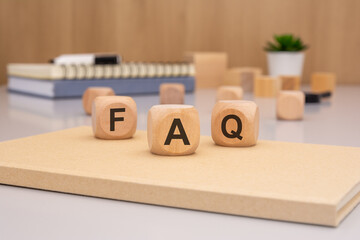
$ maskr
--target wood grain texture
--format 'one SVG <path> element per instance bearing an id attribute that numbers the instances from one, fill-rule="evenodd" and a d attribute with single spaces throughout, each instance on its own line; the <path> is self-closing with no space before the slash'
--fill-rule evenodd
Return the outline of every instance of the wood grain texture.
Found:
<path id="1" fill-rule="evenodd" d="M 266 71 L 266 58 L 262 48 L 267 40 L 270 40 L 273 34 L 291 32 L 302 37 L 306 43 L 310 43 L 310 48 L 306 53 L 305 69 L 303 82 L 309 82 L 311 72 L 318 71 L 334 72 L 338 77 L 338 83 L 360 83 L 360 69 L 358 65 L 360 58 L 360 29 L 356 23 L 360 22 L 360 0 L 320 0 L 316 1 L 306 0 L 302 1 L 294 0 L 196 0 L 192 1 L 188 0 L 177 1 L 173 0 L 106 0 L 56 0 L 52 1 L 40 0 L 0 0 L 0 83 L 6 83 L 6 64 L 10 62 L 43 62 L 62 53 L 99 52 L 117 52 L 122 54 L 126 60 L 161 61 L 174 61 L 183 59 L 183 53 L 187 51 L 226 51 L 229 55 L 229 67 L 251 66 L 260 67 Z"/>

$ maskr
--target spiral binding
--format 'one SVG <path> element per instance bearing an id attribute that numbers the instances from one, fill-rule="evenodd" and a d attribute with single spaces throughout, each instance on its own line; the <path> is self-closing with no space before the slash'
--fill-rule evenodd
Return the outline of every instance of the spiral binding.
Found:
<path id="1" fill-rule="evenodd" d="M 127 63 L 116 64 L 98 65 L 61 65 L 63 70 L 63 75 L 65 79 L 101 79 L 136 78 L 151 78 L 174 77 L 178 77 L 195 76 L 195 69 L 193 64 L 185 62 L 173 63 L 152 63 L 132 62 Z"/>

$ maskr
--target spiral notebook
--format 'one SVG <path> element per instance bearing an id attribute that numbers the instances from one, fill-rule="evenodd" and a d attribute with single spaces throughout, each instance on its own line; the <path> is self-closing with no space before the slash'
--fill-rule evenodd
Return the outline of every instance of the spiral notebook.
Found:
<path id="1" fill-rule="evenodd" d="M 45 64 L 9 64 L 7 67 L 8 76 L 49 80 L 74 79 L 98 79 L 102 78 L 107 79 L 111 78 L 115 79 L 120 78 L 150 78 L 195 76 L 194 64 L 188 63 L 133 63 L 98 65 L 67 65 Z"/>
<path id="2" fill-rule="evenodd" d="M 195 84 L 194 74 L 195 74 L 194 66 L 190 63 L 122 63 L 120 64 L 96 65 L 66 65 L 44 64 L 9 64 L 7 68 L 8 72 L 8 91 L 16 92 L 50 98 L 81 97 L 86 88 L 93 86 L 101 86 L 113 88 L 116 94 L 154 94 L 158 93 L 160 84 L 171 82 L 184 84 L 186 92 L 193 92 Z"/>

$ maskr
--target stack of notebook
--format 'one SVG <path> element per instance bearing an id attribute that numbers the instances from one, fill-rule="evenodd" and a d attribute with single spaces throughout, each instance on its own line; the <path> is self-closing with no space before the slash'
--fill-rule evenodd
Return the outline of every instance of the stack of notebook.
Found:
<path id="1" fill-rule="evenodd" d="M 190 63 L 122 63 L 118 64 L 20 64 L 9 64 L 7 68 L 8 78 L 8 89 L 11 91 L 52 98 L 81 97 L 86 88 L 93 86 L 104 86 L 113 88 L 116 94 L 121 95 L 158 93 L 160 84 L 167 82 L 180 83 L 184 84 L 187 92 L 192 92 L 195 86 L 194 71 L 194 66 Z"/>

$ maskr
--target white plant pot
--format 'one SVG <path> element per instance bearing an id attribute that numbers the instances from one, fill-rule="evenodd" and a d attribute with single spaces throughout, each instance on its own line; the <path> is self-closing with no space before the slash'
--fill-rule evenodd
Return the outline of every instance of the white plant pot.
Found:
<path id="1" fill-rule="evenodd" d="M 272 76 L 276 77 L 280 75 L 296 75 L 300 76 L 302 75 L 303 67 L 305 56 L 304 52 L 267 52 L 268 66 L 269 75 Z"/>

